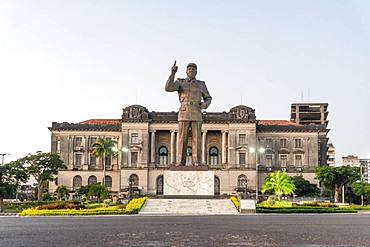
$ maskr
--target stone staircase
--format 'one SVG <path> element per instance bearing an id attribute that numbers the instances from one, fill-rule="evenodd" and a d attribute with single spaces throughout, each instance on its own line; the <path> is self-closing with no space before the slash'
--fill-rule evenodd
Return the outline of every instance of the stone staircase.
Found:
<path id="1" fill-rule="evenodd" d="M 230 199 L 148 199 L 143 207 L 139 213 L 139 214 L 144 215 L 229 215 L 238 214 L 238 212 L 233 204 Z"/>

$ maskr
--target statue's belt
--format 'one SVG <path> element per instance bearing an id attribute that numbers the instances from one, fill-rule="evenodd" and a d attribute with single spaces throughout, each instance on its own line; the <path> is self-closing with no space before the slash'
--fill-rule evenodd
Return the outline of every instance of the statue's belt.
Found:
<path id="1" fill-rule="evenodd" d="M 198 101 L 191 101 L 189 102 L 181 102 L 181 105 L 199 105 L 202 103 Z"/>

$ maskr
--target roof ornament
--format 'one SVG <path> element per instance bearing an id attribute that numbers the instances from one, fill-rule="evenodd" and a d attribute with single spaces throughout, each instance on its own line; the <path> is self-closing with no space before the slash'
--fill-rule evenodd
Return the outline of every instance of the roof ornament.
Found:
<path id="1" fill-rule="evenodd" d="M 132 105 L 123 109 L 122 119 L 125 120 L 148 120 L 148 109 L 140 105 Z"/>
<path id="2" fill-rule="evenodd" d="M 229 112 L 229 119 L 232 120 L 239 120 L 248 122 L 252 123 L 256 122 L 255 110 L 249 107 L 242 105 L 238 105 L 240 106 L 233 107 Z"/>

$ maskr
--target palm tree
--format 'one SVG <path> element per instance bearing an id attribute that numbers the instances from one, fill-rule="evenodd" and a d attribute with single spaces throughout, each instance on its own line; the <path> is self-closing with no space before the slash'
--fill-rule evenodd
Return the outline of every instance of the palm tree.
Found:
<path id="1" fill-rule="evenodd" d="M 265 179 L 261 189 L 262 193 L 266 192 L 267 191 L 274 191 L 274 193 L 278 198 L 278 200 L 280 200 L 282 195 L 286 195 L 293 194 L 293 193 L 295 189 L 294 181 L 284 172 L 282 172 L 278 171 L 274 173 L 270 173 Z"/>
<path id="2" fill-rule="evenodd" d="M 102 159 L 103 167 L 103 185 L 105 186 L 106 166 L 105 162 L 106 164 L 105 158 L 110 156 L 113 155 L 113 156 L 117 154 L 117 152 L 113 150 L 116 147 L 117 143 L 116 141 L 109 139 L 98 138 L 96 142 L 92 146 L 93 149 L 92 154 L 97 157 L 99 157 Z"/>

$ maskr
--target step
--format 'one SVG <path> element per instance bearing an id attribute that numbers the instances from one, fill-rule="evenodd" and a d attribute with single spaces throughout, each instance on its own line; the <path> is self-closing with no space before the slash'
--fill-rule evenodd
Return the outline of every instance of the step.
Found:
<path id="1" fill-rule="evenodd" d="M 238 214 L 238 212 L 233 204 L 230 199 L 148 199 L 143 207 L 139 213 L 139 214 L 144 215 L 229 215 Z"/>

